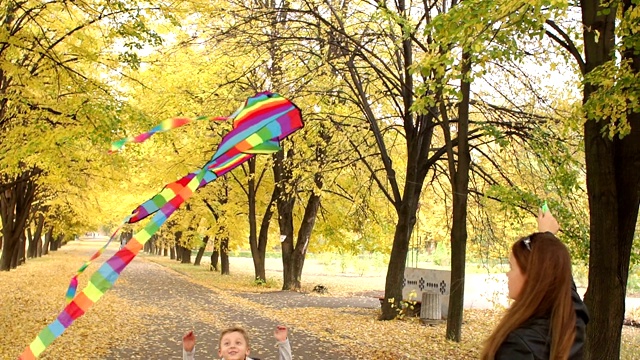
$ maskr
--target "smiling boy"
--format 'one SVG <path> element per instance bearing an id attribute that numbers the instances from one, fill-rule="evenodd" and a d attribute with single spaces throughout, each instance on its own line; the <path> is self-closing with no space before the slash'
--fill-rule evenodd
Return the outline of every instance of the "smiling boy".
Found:
<path id="1" fill-rule="evenodd" d="M 232 327 L 222 331 L 220 335 L 218 355 L 222 360 L 260 360 L 249 357 L 250 351 L 249 339 L 246 331 L 239 327 Z M 288 331 L 286 326 L 278 325 L 274 331 L 274 335 L 277 341 L 278 351 L 278 360 L 292 360 L 291 348 L 287 336 Z M 195 360 L 195 334 L 191 331 L 183 336 L 183 360 Z"/>

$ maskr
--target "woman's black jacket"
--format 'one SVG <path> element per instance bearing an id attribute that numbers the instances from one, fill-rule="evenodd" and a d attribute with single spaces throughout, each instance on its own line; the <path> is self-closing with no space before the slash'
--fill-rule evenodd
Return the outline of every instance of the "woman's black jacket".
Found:
<path id="1" fill-rule="evenodd" d="M 550 320 L 547 316 L 546 318 L 533 318 L 524 323 L 524 324 L 509 334 L 498 350 L 495 357 L 496 360 L 545 360 L 549 359 L 551 339 L 550 334 Z M 572 298 L 576 314 L 576 334 L 574 343 L 569 356 L 569 360 L 581 360 L 583 357 L 583 347 L 585 339 L 585 327 L 589 320 L 589 315 L 586 306 L 577 293 L 574 285 L 572 292 Z"/>

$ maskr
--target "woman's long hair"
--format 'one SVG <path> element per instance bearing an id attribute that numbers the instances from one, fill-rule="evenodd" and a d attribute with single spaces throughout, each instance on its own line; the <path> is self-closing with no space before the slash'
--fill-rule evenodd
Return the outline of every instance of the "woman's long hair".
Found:
<path id="1" fill-rule="evenodd" d="M 517 300 L 513 303 L 485 343 L 481 356 L 482 360 L 493 360 L 500 346 L 510 333 L 525 323 L 529 319 L 537 317 L 550 317 L 550 331 L 551 339 L 550 360 L 567 360 L 575 337 L 576 316 L 571 297 L 572 282 L 571 259 L 566 246 L 551 233 L 535 233 L 512 244 L 512 254 L 525 277 L 525 281 Z"/>

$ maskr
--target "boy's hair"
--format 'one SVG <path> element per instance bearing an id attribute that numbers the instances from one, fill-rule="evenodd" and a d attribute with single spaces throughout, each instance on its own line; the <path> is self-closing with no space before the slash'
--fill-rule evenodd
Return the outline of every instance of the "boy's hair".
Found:
<path id="1" fill-rule="evenodd" d="M 219 348 L 221 348 L 221 345 L 222 339 L 225 335 L 230 333 L 237 332 L 241 334 L 244 338 L 246 342 L 247 346 L 247 348 L 250 348 L 249 338 L 247 332 L 242 328 L 238 326 L 234 326 L 223 330 L 220 334 L 219 343 Z"/>

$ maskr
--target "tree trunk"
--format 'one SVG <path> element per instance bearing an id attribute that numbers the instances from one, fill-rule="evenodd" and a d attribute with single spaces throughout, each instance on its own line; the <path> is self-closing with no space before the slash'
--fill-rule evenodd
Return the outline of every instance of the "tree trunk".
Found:
<path id="1" fill-rule="evenodd" d="M 57 239 L 59 237 L 53 236 L 52 237 L 49 243 L 50 247 L 49 251 L 57 251 L 58 249 L 57 244 L 58 246 Z"/>
<path id="2" fill-rule="evenodd" d="M 149 253 L 152 254 L 157 255 L 157 243 L 158 235 L 156 234 L 154 234 L 148 242 L 149 244 Z"/>
<path id="3" fill-rule="evenodd" d="M 640 121 L 638 114 L 634 114 L 632 133 L 621 140 L 617 138 L 611 140 L 603 138 L 601 130 L 604 121 L 597 122 L 590 120 L 585 123 L 585 147 L 590 214 L 590 242 L 589 283 L 585 298 L 591 317 L 590 324 L 587 328 L 587 351 L 589 359 L 620 359 L 621 332 L 624 319 L 626 290 L 631 250 L 640 200 L 640 145 Z"/>
<path id="4" fill-rule="evenodd" d="M 247 192 L 249 211 L 249 226 L 250 230 L 249 237 L 249 241 L 254 268 L 254 279 L 257 281 L 266 281 L 265 261 L 266 253 L 266 245 L 270 221 L 273 215 L 272 205 L 277 198 L 279 193 L 279 187 L 275 185 L 272 194 L 271 199 L 267 205 L 261 223 L 259 235 L 257 233 L 256 198 L 255 167 L 255 157 L 248 160 L 249 174 L 249 178 L 247 186 Z"/>
<path id="5" fill-rule="evenodd" d="M 218 255 L 220 255 L 221 263 L 221 275 L 230 275 L 228 252 L 228 235 L 226 235 L 226 229 L 223 224 L 218 230 L 214 238 L 214 244 L 211 259 L 211 265 L 210 270 L 218 270 Z M 222 192 L 217 195 L 220 204 L 226 204 L 228 200 L 228 183 L 223 178 Z M 216 210 L 210 205 L 208 201 L 203 200 L 206 205 L 216 220 L 219 220 L 220 216 Z"/>
<path id="6" fill-rule="evenodd" d="M 264 258 L 261 262 L 261 257 L 258 252 L 257 239 L 256 199 L 256 181 L 255 177 L 256 163 L 256 158 L 254 157 L 247 161 L 248 171 L 247 191 L 246 191 L 248 203 L 249 240 L 250 249 L 254 266 L 254 280 L 259 281 L 265 281 L 263 274 L 260 270 L 260 268 L 264 268 Z"/>
<path id="7" fill-rule="evenodd" d="M 587 355 L 589 359 L 619 359 L 620 355 L 621 332 L 624 319 L 626 290 L 631 250 L 640 200 L 640 119 L 638 114 L 631 114 L 629 119 L 632 123 L 631 133 L 622 139 L 616 138 L 612 140 L 604 138 L 601 131 L 605 121 L 588 120 L 585 124 L 585 148 L 590 216 L 590 242 L 589 283 L 585 298 L 591 317 L 590 324 L 587 328 Z"/>
<path id="8" fill-rule="evenodd" d="M 191 264 L 191 252 L 192 252 L 190 248 L 183 246 L 181 246 L 182 253 L 181 256 L 181 263 L 184 264 Z"/>
<path id="9" fill-rule="evenodd" d="M 43 249 L 42 251 L 43 245 L 42 236 L 39 236 L 37 239 L 36 256 L 37 257 L 41 257 L 42 255 Z"/>
<path id="10" fill-rule="evenodd" d="M 418 198 L 413 198 L 413 195 L 408 195 L 407 192 L 414 193 L 416 184 L 406 181 L 405 195 L 398 213 L 398 222 L 395 229 L 394 239 L 388 267 L 385 285 L 385 298 L 382 305 L 382 311 L 380 316 L 380 320 L 390 320 L 396 318 L 401 307 L 402 295 L 402 287 L 410 237 L 416 220 L 415 215 L 417 210 Z"/>
<path id="11" fill-rule="evenodd" d="M 171 246 L 171 255 L 172 253 L 171 259 L 173 260 L 180 261 L 181 259 L 182 251 L 180 250 L 181 244 L 180 246 L 180 242 L 183 232 L 181 231 L 175 231 L 174 234 L 174 239 L 173 246 Z"/>
<path id="12" fill-rule="evenodd" d="M 458 159 L 456 168 L 453 157 L 453 145 L 450 135 L 447 140 L 450 151 L 449 163 L 453 198 L 451 240 L 451 285 L 447 321 L 446 338 L 457 342 L 461 341 L 461 328 L 463 317 L 467 231 L 467 214 L 468 188 L 470 164 L 470 156 L 468 140 L 470 88 L 470 83 L 467 79 L 471 69 L 470 54 L 466 51 L 462 56 L 461 62 L 463 78 L 461 82 L 462 99 L 458 106 Z M 445 124 L 448 128 L 448 119 Z M 445 113 L 443 117 L 448 117 Z M 445 132 L 450 132 L 447 128 Z"/>
<path id="13" fill-rule="evenodd" d="M 225 234 L 220 240 L 220 247 L 221 269 L 221 274 L 224 275 L 230 275 L 229 252 L 228 243 L 229 239 Z"/>
<path id="14" fill-rule="evenodd" d="M 317 215 L 321 202 L 321 192 L 324 185 L 322 172 L 327 164 L 326 149 L 331 140 L 330 132 L 326 130 L 325 126 L 321 122 L 318 134 L 321 140 L 316 147 L 315 159 L 318 165 L 318 170 L 314 175 L 314 182 L 315 188 L 312 190 L 306 205 L 305 210 L 298 233 L 297 240 L 293 254 L 292 259 L 293 282 L 289 288 L 297 290 L 301 289 L 301 279 L 303 268 L 310 239 L 315 223 Z"/>
<path id="15" fill-rule="evenodd" d="M 53 250 L 57 251 L 62 246 L 64 238 L 65 238 L 65 234 L 59 234 L 56 238 L 54 242 L 52 242 L 52 246 L 53 244 L 55 248 Z"/>
<path id="16" fill-rule="evenodd" d="M 280 187 L 280 195 L 277 199 L 276 204 L 278 211 L 278 221 L 280 232 L 280 236 L 285 238 L 281 242 L 281 246 L 283 269 L 283 285 L 282 290 L 290 290 L 294 283 L 293 255 L 294 247 L 293 232 L 294 234 L 293 215 L 293 210 L 295 203 L 295 198 L 291 192 L 293 187 L 289 183 L 292 178 L 292 171 L 284 163 L 284 149 L 273 155 L 275 160 L 273 165 L 274 177 L 276 181 L 276 186 Z M 291 158 L 293 152 L 290 148 L 287 158 Z"/>
<path id="17" fill-rule="evenodd" d="M 20 244 L 20 240 L 19 238 L 16 245 L 15 245 L 13 250 L 9 257 L 9 269 L 14 269 L 17 267 L 18 263 L 18 257 Z"/>
<path id="18" fill-rule="evenodd" d="M 35 178 L 41 171 L 35 168 L 10 179 L 7 175 L 3 179 L 3 183 L 13 183 L 4 190 L 0 192 L 0 217 L 2 221 L 2 230 L 4 242 L 0 262 L 0 270 L 9 271 L 12 267 L 12 261 L 17 264 L 17 257 L 19 253 L 20 237 L 24 235 L 24 230 L 31 207 L 34 199 L 36 187 Z"/>
<path id="19" fill-rule="evenodd" d="M 45 239 L 43 247 L 43 255 L 47 255 L 49 252 L 52 236 L 52 235 L 54 228 L 55 227 L 51 226 L 45 235 Z"/>
<path id="20" fill-rule="evenodd" d="M 201 260 L 204 254 L 209 238 L 209 236 L 208 235 L 203 238 L 203 243 L 200 247 L 196 256 L 196 258 L 194 262 L 194 266 L 200 266 Z"/>
<path id="21" fill-rule="evenodd" d="M 35 249 L 34 238 L 31 231 L 31 227 L 30 225 L 26 227 L 26 237 L 28 246 L 28 250 L 27 250 L 26 255 L 28 258 L 32 258 L 35 256 L 31 254 L 35 253 Z"/>
<path id="22" fill-rule="evenodd" d="M 590 248 L 588 289 L 585 295 L 585 302 L 590 310 L 591 320 L 587 330 L 587 339 L 585 353 L 586 359 L 620 359 L 621 332 L 624 318 L 626 290 L 631 250 L 640 201 L 640 114 L 631 112 L 627 115 L 632 132 L 621 139 L 616 136 L 612 140 L 602 136 L 607 132 L 602 130 L 610 119 L 586 120 L 584 127 L 585 157 L 590 215 Z M 617 3 L 608 3 L 608 13 L 603 12 L 600 1 L 581 1 L 585 58 L 585 75 L 608 61 L 612 61 L 614 56 Z M 596 84 L 584 83 L 583 102 L 587 102 L 598 88 Z M 624 58 L 632 60 L 631 66 L 636 75 L 640 69 L 639 59 L 632 51 L 624 54 Z M 624 12 L 632 10 L 636 6 L 627 0 L 623 0 Z"/>
<path id="23" fill-rule="evenodd" d="M 209 269 L 213 270 L 218 271 L 218 267 L 219 251 L 219 244 L 215 244 L 211 255 L 211 268 Z"/>
<path id="24" fill-rule="evenodd" d="M 24 234 L 23 234 L 20 239 L 20 244 L 18 248 L 18 255 L 17 259 L 16 266 L 22 265 L 22 264 L 26 263 L 26 254 L 27 240 Z"/>
<path id="25" fill-rule="evenodd" d="M 42 235 L 42 231 L 44 223 L 44 215 L 40 212 L 37 217 L 36 229 L 35 230 L 33 241 L 33 246 L 34 248 L 32 253 L 31 254 L 32 257 L 40 257 L 41 255 L 41 247 L 42 241 L 41 239 Z"/>
<path id="26" fill-rule="evenodd" d="M 292 290 L 301 290 L 301 278 L 305 259 L 311 235 L 314 227 L 317 214 L 321 202 L 321 198 L 319 192 L 322 187 L 322 175 L 316 172 L 315 176 L 316 180 L 316 184 L 320 183 L 317 195 L 314 190 L 310 195 L 298 233 L 295 249 L 292 255 L 292 267 L 293 277 L 292 282 L 289 287 Z"/>
<path id="27" fill-rule="evenodd" d="M 175 260 L 176 259 L 176 255 L 175 246 L 170 246 L 169 250 L 170 258 L 171 260 Z"/>
<path id="28" fill-rule="evenodd" d="M 252 256 L 254 263 L 254 271 L 255 279 L 261 279 L 266 281 L 266 271 L 265 267 L 266 249 L 270 224 L 274 214 L 273 205 L 279 193 L 276 186 L 272 192 L 272 196 L 265 210 L 261 223 L 257 241 L 257 256 L 254 256 L 252 251 Z"/>

